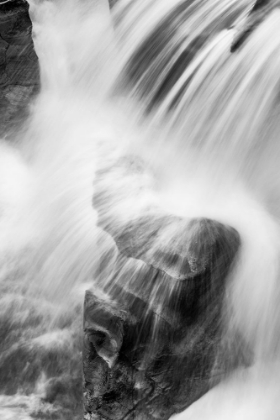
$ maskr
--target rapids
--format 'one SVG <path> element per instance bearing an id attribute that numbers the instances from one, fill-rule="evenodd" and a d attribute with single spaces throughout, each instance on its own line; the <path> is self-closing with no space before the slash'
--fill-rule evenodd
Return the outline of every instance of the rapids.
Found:
<path id="1" fill-rule="evenodd" d="M 224 316 L 228 336 L 237 329 L 254 355 L 254 364 L 248 368 L 234 372 L 184 412 L 173 417 L 179 420 L 240 420 L 244 419 L 273 420 L 279 419 L 280 363 L 280 285 L 279 281 L 280 221 L 279 135 L 280 13 L 276 8 L 235 54 L 230 53 L 235 23 L 243 18 L 252 4 L 250 0 L 119 0 L 110 11 L 106 0 L 29 0 L 34 42 L 40 65 L 41 90 L 30 107 L 29 118 L 12 143 L 2 138 L 0 145 L 0 332 L 0 413 L 3 420 L 13 419 L 48 418 L 68 420 L 82 418 L 82 310 L 84 291 L 96 283 L 100 287 L 113 266 L 114 258 L 109 256 L 113 240 L 97 226 L 97 216 L 92 204 L 95 177 L 100 169 L 120 156 L 137 155 L 146 163 L 146 177 L 138 181 L 112 177 L 110 183 L 121 218 L 130 217 L 148 203 L 155 203 L 167 212 L 184 217 L 209 217 L 232 226 L 239 232 L 242 244 L 239 259 L 229 281 Z"/>

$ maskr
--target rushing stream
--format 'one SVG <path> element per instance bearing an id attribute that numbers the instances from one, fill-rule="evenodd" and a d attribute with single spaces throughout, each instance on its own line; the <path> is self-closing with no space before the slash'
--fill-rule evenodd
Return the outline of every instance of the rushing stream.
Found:
<path id="1" fill-rule="evenodd" d="M 279 97 L 280 77 L 280 11 L 276 8 L 248 39 L 239 51 L 231 54 L 230 49 L 234 34 L 234 24 L 245 16 L 252 4 L 250 0 L 119 0 L 110 11 L 106 0 L 29 0 L 34 42 L 40 65 L 41 85 L 40 93 L 31 105 L 28 121 L 12 143 L 2 139 L 0 145 L 0 329 L 2 336 L 0 344 L 0 419 L 80 419 L 82 415 L 82 316 L 84 291 L 96 283 L 102 287 L 102 280 L 112 268 L 109 263 L 100 269 L 112 245 L 112 239 L 97 226 L 97 215 L 92 204 L 95 180 L 100 170 L 120 157 L 134 154 L 146 164 L 144 174 L 138 179 L 111 175 L 108 182 L 108 191 L 113 194 L 118 218 L 128 218 L 148 205 L 155 205 L 167 212 L 183 217 L 208 217 L 234 227 L 241 236 L 241 250 L 227 289 L 224 319 L 228 334 L 237 330 L 253 357 L 250 368 L 236 370 L 184 412 L 173 417 L 179 420 L 276 420 L 280 418 L 280 304 L 279 262 L 280 242 Z"/>

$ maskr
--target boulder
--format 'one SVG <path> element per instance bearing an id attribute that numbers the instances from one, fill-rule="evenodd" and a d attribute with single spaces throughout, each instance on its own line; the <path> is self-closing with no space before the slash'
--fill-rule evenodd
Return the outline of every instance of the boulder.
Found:
<path id="1" fill-rule="evenodd" d="M 23 0 L 14 0 L 10 1 L 0 2 L 0 88 L 0 134 L 3 135 L 15 131 L 28 114 L 28 106 L 32 98 L 39 88 L 39 69 L 38 60 L 34 48 L 32 37 L 32 25 L 28 11 L 29 7 L 27 2 Z"/>
<path id="2" fill-rule="evenodd" d="M 223 327 L 222 314 L 226 278 L 239 248 L 239 236 L 235 230 L 209 219 L 195 219 L 188 222 L 171 217 L 155 220 L 141 220 L 116 240 L 121 253 L 113 274 L 110 279 L 104 279 L 105 286 L 101 295 L 95 291 L 88 291 L 85 298 L 84 321 L 85 344 L 84 349 L 85 411 L 93 419 L 110 419 L 114 420 L 139 418 L 144 420 L 167 419 L 174 413 L 182 411 L 211 388 L 222 376 L 225 365 L 221 353 Z M 138 241 L 138 231 L 146 226 L 145 235 Z M 163 233 L 165 238 L 163 244 L 159 239 L 157 248 L 153 246 Z M 170 237 L 167 243 L 165 230 L 167 226 Z M 127 258 L 123 254 L 134 254 Z"/>
<path id="3" fill-rule="evenodd" d="M 105 272 L 107 277 L 100 275 L 99 285 L 86 293 L 84 309 L 84 396 L 85 418 L 103 420 L 139 419 L 144 420 L 169 419 L 172 414 L 183 410 L 205 393 L 220 380 L 234 362 L 224 348 L 224 326 L 222 316 L 227 278 L 237 256 L 240 244 L 239 234 L 231 227 L 206 218 L 186 219 L 165 213 L 153 203 L 147 204 L 141 208 L 140 204 L 145 188 L 137 188 L 136 179 L 142 179 L 148 170 L 141 160 L 130 157 L 119 161 L 97 173 L 94 205 L 98 213 L 99 225 L 115 242 L 116 252 L 108 253 L 107 265 L 112 269 Z M 118 198 L 125 196 L 126 186 L 132 183 L 133 176 L 133 187 L 139 194 L 132 198 L 128 191 L 128 201 L 122 200 L 123 206 L 118 207 Z M 141 211 L 123 215 L 124 206 L 129 205 L 130 200 L 138 202 Z M 117 183 L 110 188 L 106 178 Z M 118 187 L 117 174 L 123 181 Z M 106 267 L 106 261 L 101 264 Z"/>

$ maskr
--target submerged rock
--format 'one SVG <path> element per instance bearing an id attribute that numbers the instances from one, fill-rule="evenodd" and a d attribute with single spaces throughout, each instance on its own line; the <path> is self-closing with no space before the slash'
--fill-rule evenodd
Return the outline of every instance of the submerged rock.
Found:
<path id="1" fill-rule="evenodd" d="M 10 1 L 0 2 L 0 68 L 1 72 L 0 81 L 0 134 L 4 134 L 11 131 L 15 130 L 27 115 L 28 105 L 34 94 L 38 91 L 39 85 L 39 69 L 38 60 L 34 48 L 32 37 L 32 25 L 28 11 L 29 7 L 27 2 L 23 0 L 14 0 Z"/>

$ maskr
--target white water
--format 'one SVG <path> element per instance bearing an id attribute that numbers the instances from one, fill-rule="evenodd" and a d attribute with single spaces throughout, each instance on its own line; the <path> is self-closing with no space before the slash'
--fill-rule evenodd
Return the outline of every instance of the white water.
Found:
<path id="1" fill-rule="evenodd" d="M 132 88 L 112 90 L 121 73 L 121 86 L 129 84 L 124 76 L 124 67 L 136 49 L 158 22 L 182 1 L 137 1 L 128 14 L 124 15 L 124 8 L 132 1 L 122 0 L 113 15 L 126 17 L 114 30 L 106 1 L 70 0 L 30 1 L 35 47 L 40 61 L 42 89 L 31 110 L 25 133 L 17 147 L 12 147 L 3 141 L 1 145 L 0 170 L 1 250 L 1 316 L 8 314 L 16 322 L 23 319 L 34 306 L 42 317 L 41 324 L 35 328 L 24 323 L 23 340 L 38 348 L 71 346 L 79 354 L 72 342 L 77 329 L 81 328 L 81 313 L 77 316 L 74 308 L 82 306 L 84 290 L 96 280 L 100 261 L 112 242 L 96 227 L 97 217 L 91 204 L 96 170 L 117 156 L 132 153 L 142 156 L 153 170 L 154 184 L 139 194 L 135 184 L 126 180 L 111 178 L 110 186 L 120 198 L 116 208 L 122 217 L 128 217 L 150 203 L 182 217 L 202 216 L 211 217 L 234 226 L 241 233 L 242 253 L 228 292 L 227 310 L 224 316 L 228 321 L 228 329 L 238 330 L 255 353 L 255 364 L 249 370 L 236 373 L 175 418 L 190 420 L 254 420 L 277 420 L 280 410 L 278 395 L 280 390 L 279 347 L 280 330 L 279 261 L 279 216 L 280 190 L 279 186 L 278 95 L 280 62 L 279 13 L 275 11 L 254 34 L 240 53 L 231 56 L 229 50 L 233 32 L 218 29 L 148 118 L 143 119 L 143 110 L 156 93 L 157 84 L 141 102 L 137 98 L 142 86 L 151 79 L 154 70 L 158 83 L 166 70 L 159 59 L 156 69 L 149 69 Z M 187 47 L 190 40 L 185 38 L 186 33 L 201 32 L 235 10 L 237 15 L 246 12 L 249 1 L 221 0 L 213 2 L 196 1 L 185 23 L 162 54 L 182 40 L 182 49 Z M 37 410 L 38 397 L 45 394 L 50 379 L 43 372 L 26 402 L 24 388 L 19 387 L 12 403 L 9 397 L 1 397 L 2 418 L 26 418 Z M 173 111 L 167 112 L 170 104 L 191 73 L 194 77 Z M 66 315 L 71 320 L 67 328 L 60 327 Z M 23 291 L 29 290 L 27 302 L 22 304 Z M 50 412 L 53 408 L 45 405 L 44 410 Z"/>
<path id="2" fill-rule="evenodd" d="M 220 419 L 241 420 L 251 419 L 258 420 L 278 420 L 280 407 L 279 398 L 279 382 L 280 378 L 279 371 L 279 364 L 273 364 L 267 363 L 267 366 L 258 366 L 250 372 L 239 372 L 233 376 L 230 380 L 223 383 L 216 387 L 194 404 L 186 411 L 174 417 L 177 420 L 205 420 L 203 419 L 212 420 Z"/>

